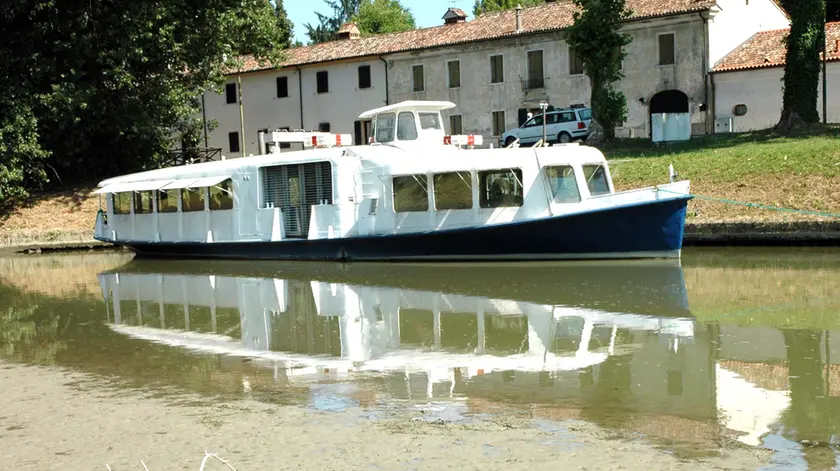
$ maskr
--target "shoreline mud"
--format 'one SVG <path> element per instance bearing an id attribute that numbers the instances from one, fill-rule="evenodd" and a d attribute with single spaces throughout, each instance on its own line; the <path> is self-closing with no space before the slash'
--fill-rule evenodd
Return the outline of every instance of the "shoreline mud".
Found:
<path id="1" fill-rule="evenodd" d="M 390 408 L 352 408 L 339 411 L 324 411 L 301 405 L 280 405 L 256 401 L 243 394 L 242 400 L 214 401 L 194 397 L 188 392 L 115 389 L 107 379 L 49 366 L 30 366 L 0 361 L 0 383 L 4 384 L 4 407 L 0 417 L 0 454 L 9 468 L 21 470 L 60 469 L 143 469 L 143 464 L 153 471 L 165 469 L 198 469 L 205 452 L 216 453 L 240 470 L 277 468 L 281 462 L 283 469 L 477 469 L 485 470 L 580 469 L 670 470 L 701 469 L 757 469 L 769 462 L 771 451 L 737 446 L 720 448 L 714 457 L 680 458 L 642 439 L 622 439 L 592 424 L 577 420 L 553 421 L 549 427 L 528 416 L 499 414 L 465 423 L 423 419 L 421 413 Z M 212 469 L 224 468 L 217 462 Z"/>

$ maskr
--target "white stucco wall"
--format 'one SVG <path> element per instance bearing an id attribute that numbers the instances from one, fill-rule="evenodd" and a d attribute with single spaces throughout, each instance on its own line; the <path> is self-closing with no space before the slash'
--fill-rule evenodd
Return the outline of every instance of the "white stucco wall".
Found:
<path id="1" fill-rule="evenodd" d="M 332 63 L 328 65 L 307 67 L 302 70 L 304 128 L 317 130 L 320 122 L 330 122 L 330 132 L 354 135 L 354 123 L 362 112 L 386 105 L 385 66 L 381 60 L 375 59 L 371 61 L 339 63 Z M 358 68 L 364 65 L 369 65 L 371 69 L 371 88 L 358 89 Z M 316 73 L 324 70 L 328 72 L 329 89 L 327 93 L 318 94 Z"/>
<path id="2" fill-rule="evenodd" d="M 774 126 L 778 122 L 782 106 L 782 79 L 784 72 L 784 67 L 718 73 L 714 74 L 715 92 L 715 117 L 731 117 L 733 121 L 733 132 L 739 132 L 764 129 Z M 829 62 L 827 66 L 827 78 L 828 88 L 827 112 L 828 122 L 835 123 L 840 122 L 840 62 Z M 733 109 L 737 104 L 745 104 L 748 112 L 743 116 L 734 116 Z M 817 108 L 822 120 L 822 76 L 820 76 L 819 93 Z"/>
<path id="3" fill-rule="evenodd" d="M 319 123 L 328 122 L 332 133 L 354 134 L 354 122 L 363 111 L 385 105 L 386 95 L 384 63 L 378 59 L 365 62 L 332 63 L 301 68 L 290 68 L 242 74 L 242 97 L 245 128 L 245 155 L 258 154 L 258 130 L 263 129 L 273 130 L 283 127 L 298 129 L 318 130 Z M 208 146 L 222 148 L 225 158 L 241 157 L 243 152 L 230 152 L 228 137 L 229 132 L 240 132 L 240 116 L 238 104 L 226 104 L 224 86 L 221 93 L 210 91 L 205 93 L 206 116 L 208 121 L 215 119 L 219 125 L 208 134 Z M 358 89 L 358 68 L 362 65 L 371 65 L 371 88 Z M 318 94 L 316 73 L 323 70 L 328 72 L 329 92 Z M 276 78 L 286 75 L 288 82 L 288 97 L 277 98 Z M 230 76 L 226 83 L 237 83 L 236 76 Z M 303 102 L 303 123 L 301 123 L 301 98 Z M 299 72 L 303 89 L 302 94 L 299 86 Z"/>
<path id="4" fill-rule="evenodd" d="M 450 100 L 457 105 L 451 114 L 463 114 L 463 132 L 480 134 L 490 139 L 492 127 L 491 111 L 505 110 L 506 130 L 517 126 L 517 109 L 537 106 L 541 98 L 558 107 L 579 103 L 589 104 L 590 90 L 588 78 L 583 75 L 570 76 L 568 46 L 559 32 L 409 53 L 388 56 L 391 103 L 409 99 L 430 100 Z M 625 77 L 618 85 L 627 97 L 628 111 L 625 134 L 632 128 L 635 137 L 648 136 L 648 101 L 658 91 L 677 88 L 688 95 L 693 123 L 704 125 L 705 113 L 699 111 L 697 105 L 705 101 L 703 52 L 705 37 L 702 19 L 698 14 L 635 22 L 623 29 L 632 35 L 633 41 L 628 47 L 624 67 Z M 543 49 L 545 88 L 523 92 L 522 80 L 527 78 L 527 50 Z M 676 33 L 676 66 L 658 66 L 658 33 Z M 461 88 L 448 90 L 446 60 L 461 60 Z M 490 55 L 504 55 L 504 83 L 490 84 Z M 424 64 L 425 92 L 412 92 L 412 67 L 416 64 Z"/>
<path id="5" fill-rule="evenodd" d="M 787 28 L 791 25 L 789 19 L 773 0 L 717 0 L 720 11 L 709 20 L 709 50 L 711 66 L 752 36 L 757 32 Z"/>

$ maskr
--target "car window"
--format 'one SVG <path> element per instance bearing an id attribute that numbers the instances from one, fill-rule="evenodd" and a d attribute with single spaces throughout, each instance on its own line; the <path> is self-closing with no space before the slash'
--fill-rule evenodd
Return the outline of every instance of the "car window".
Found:
<path id="1" fill-rule="evenodd" d="M 559 122 L 565 123 L 566 122 L 572 122 L 577 120 L 575 116 L 574 112 L 568 111 L 570 112 L 563 112 L 559 114 Z"/>
<path id="2" fill-rule="evenodd" d="M 546 124 L 551 125 L 549 124 L 554 124 L 558 123 L 559 115 L 560 114 L 554 113 L 550 114 L 548 114 L 546 118 Z"/>
<path id="3" fill-rule="evenodd" d="M 581 120 L 586 120 L 591 119 L 591 109 L 582 109 L 578 111 Z"/>
<path id="4" fill-rule="evenodd" d="M 543 117 L 541 115 L 536 117 L 535 117 L 528 121 L 522 126 L 525 127 L 541 126 Z"/>

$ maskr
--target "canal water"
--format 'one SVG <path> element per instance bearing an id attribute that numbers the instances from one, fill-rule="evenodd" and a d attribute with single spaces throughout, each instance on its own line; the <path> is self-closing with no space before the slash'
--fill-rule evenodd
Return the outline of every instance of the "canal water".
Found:
<path id="1" fill-rule="evenodd" d="M 327 412 L 361 410 L 369 417 L 394 409 L 420 410 L 427 421 L 467 422 L 511 410 L 526 413 L 535 427 L 551 428 L 570 420 L 591 423 L 619 438 L 646 441 L 686 459 L 707 456 L 730 445 L 765 450 L 769 457 L 762 469 L 830 469 L 839 461 L 836 446 L 840 433 L 840 249 L 686 248 L 680 261 L 459 264 L 349 264 L 135 260 L 125 252 L 0 257 L 0 362 L 18 365 L 48 365 L 108 380 L 112 388 L 145 391 L 160 396 L 188 391 L 211 403 L 245 398 Z"/>

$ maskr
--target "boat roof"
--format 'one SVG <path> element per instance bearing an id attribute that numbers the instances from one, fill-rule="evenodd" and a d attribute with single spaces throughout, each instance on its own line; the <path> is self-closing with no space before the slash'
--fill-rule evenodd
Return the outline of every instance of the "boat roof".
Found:
<path id="1" fill-rule="evenodd" d="M 392 112 L 404 110 L 419 111 L 428 111 L 437 112 L 442 110 L 454 108 L 456 106 L 454 103 L 447 101 L 409 100 L 366 111 L 359 115 L 359 119 L 364 119 L 371 118 L 379 114 L 387 112 Z"/>

